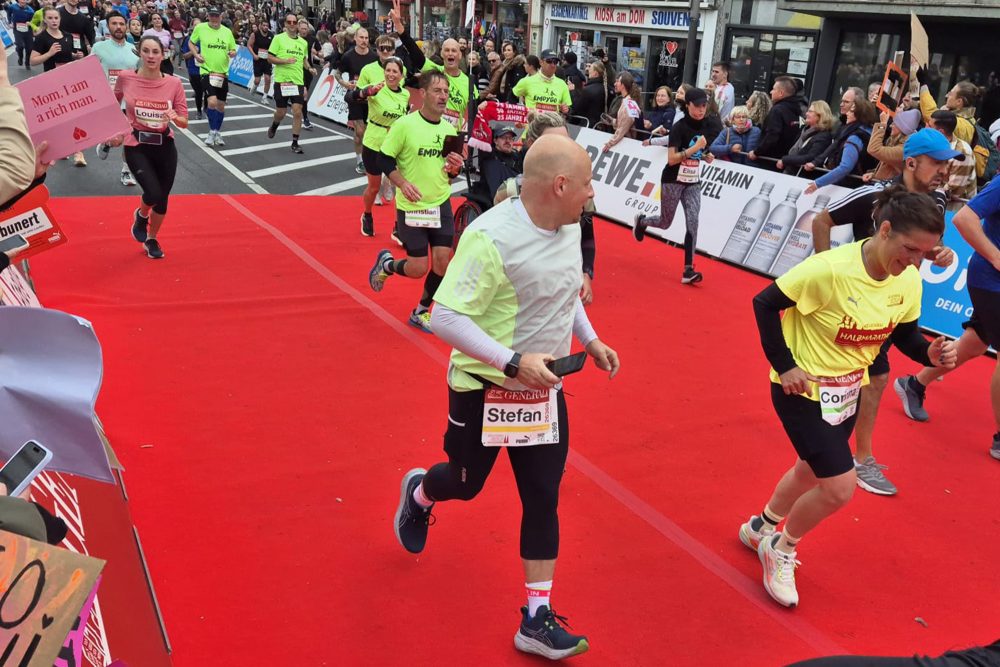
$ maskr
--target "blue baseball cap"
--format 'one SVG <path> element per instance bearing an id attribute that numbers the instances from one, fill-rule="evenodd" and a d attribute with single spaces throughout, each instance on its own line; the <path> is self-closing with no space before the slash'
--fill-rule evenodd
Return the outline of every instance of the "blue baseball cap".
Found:
<path id="1" fill-rule="evenodd" d="M 964 153 L 953 149 L 945 136 L 940 132 L 931 128 L 924 128 L 914 133 L 907 138 L 904 144 L 904 159 L 921 155 L 926 155 L 936 160 L 943 161 L 954 159 L 962 162 L 965 158 Z"/>

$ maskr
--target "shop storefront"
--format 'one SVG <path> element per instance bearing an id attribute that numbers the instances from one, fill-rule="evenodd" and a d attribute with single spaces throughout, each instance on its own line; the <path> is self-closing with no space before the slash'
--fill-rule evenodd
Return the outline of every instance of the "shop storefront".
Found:
<path id="1" fill-rule="evenodd" d="M 467 4 L 465 0 L 420 0 L 420 39 L 442 42 L 446 39 L 462 37 L 471 38 L 478 49 L 486 39 L 493 39 L 498 49 L 503 41 L 509 41 L 515 44 L 520 52 L 524 52 L 530 47 L 527 29 L 529 24 L 531 1 L 479 0 L 475 1 L 475 13 L 472 26 L 468 27 Z"/>
<path id="2" fill-rule="evenodd" d="M 667 85 L 674 89 L 681 83 L 685 59 L 690 56 L 697 59 L 696 80 L 701 84 L 709 78 L 718 11 L 704 9 L 698 26 L 698 38 L 692 48 L 688 48 L 687 40 L 689 19 L 686 2 L 667 2 L 668 8 L 619 5 L 556 2 L 545 4 L 542 46 L 560 51 L 573 50 L 583 62 L 589 59 L 594 48 L 604 48 L 615 71 L 631 71 L 644 92 L 654 91 L 658 86 Z"/>
<path id="3" fill-rule="evenodd" d="M 721 59 L 730 62 L 730 81 L 733 85 L 737 104 L 743 103 L 754 90 L 769 92 L 776 77 L 785 75 L 800 79 L 808 91 L 811 84 L 819 31 L 770 28 L 738 25 L 727 28 Z"/>

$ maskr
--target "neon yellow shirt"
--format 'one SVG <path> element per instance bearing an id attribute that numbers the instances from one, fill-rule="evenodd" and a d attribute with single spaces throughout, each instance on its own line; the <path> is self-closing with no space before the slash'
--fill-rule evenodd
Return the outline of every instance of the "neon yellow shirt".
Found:
<path id="1" fill-rule="evenodd" d="M 364 66 L 360 71 L 357 83 L 358 87 L 365 87 L 379 83 L 385 80 L 384 69 L 379 61 L 376 61 Z M 407 70 L 404 65 L 402 73 L 402 79 L 399 85 L 402 85 L 402 80 L 406 80 Z"/>
<path id="2" fill-rule="evenodd" d="M 442 148 L 445 137 L 458 135 L 454 126 L 443 119 L 435 123 L 426 120 L 418 110 L 401 118 L 395 122 L 381 146 L 382 153 L 395 159 L 402 176 L 419 190 L 422 196 L 420 201 L 413 203 L 400 194 L 396 200 L 397 209 L 405 211 L 417 211 L 438 206 L 451 196 L 450 180 L 444 170 L 445 160 Z"/>
<path id="3" fill-rule="evenodd" d="M 214 30 L 209 23 L 205 22 L 198 25 L 194 30 L 189 41 L 197 45 L 200 54 L 205 60 L 200 66 L 201 74 L 206 75 L 211 73 L 222 74 L 228 74 L 230 59 L 228 55 L 230 51 L 235 51 L 237 47 L 233 34 L 228 27 L 222 26 Z"/>
<path id="4" fill-rule="evenodd" d="M 379 151 L 386 137 L 389 133 L 389 128 L 398 120 L 408 114 L 410 93 L 407 89 L 402 87 L 397 91 L 392 91 L 386 84 L 376 95 L 368 98 L 368 119 L 369 125 L 366 129 L 363 141 L 363 145 L 375 151 Z"/>
<path id="5" fill-rule="evenodd" d="M 297 62 L 290 64 L 273 64 L 273 79 L 275 83 L 292 83 L 300 86 L 304 84 L 304 63 L 308 47 L 308 42 L 297 35 L 292 39 L 285 31 L 274 37 L 268 50 L 270 54 L 279 59 L 295 58 Z"/>
<path id="6" fill-rule="evenodd" d="M 446 72 L 444 67 L 427 59 L 421 71 L 435 70 L 445 74 L 449 81 L 449 99 L 447 104 L 446 117 L 460 132 L 466 130 L 467 111 L 469 100 L 470 79 L 463 71 L 457 76 L 452 76 Z"/>
<path id="7" fill-rule="evenodd" d="M 568 87 L 565 81 L 554 76 L 550 79 L 546 80 L 539 74 L 523 78 L 513 87 L 513 94 L 519 97 L 523 97 L 527 108 L 543 111 L 549 111 L 562 112 L 561 105 L 571 105 L 571 99 Z"/>
<path id="8" fill-rule="evenodd" d="M 877 356 L 880 347 L 898 325 L 919 319 L 923 283 L 916 268 L 909 266 L 902 274 L 879 281 L 872 278 L 865 269 L 861 254 L 862 240 L 811 256 L 777 279 L 776 284 L 796 305 L 785 312 L 782 322 L 784 338 L 798 366 L 809 374 L 819 377 L 837 377 L 865 369 L 863 384 L 868 384 L 867 368 Z M 816 384 L 811 384 L 809 399 L 819 400 Z M 772 382 L 780 383 L 777 372 L 771 368 L 770 375 Z"/>

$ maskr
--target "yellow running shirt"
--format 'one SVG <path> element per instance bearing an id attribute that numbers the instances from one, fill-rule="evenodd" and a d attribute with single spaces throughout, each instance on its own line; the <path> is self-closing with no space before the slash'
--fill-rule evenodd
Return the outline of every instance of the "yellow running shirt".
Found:
<path id="1" fill-rule="evenodd" d="M 449 136 L 456 136 L 457 132 L 453 125 L 443 118 L 436 123 L 432 123 L 423 117 L 420 111 L 415 111 L 394 122 L 381 146 L 381 153 L 395 159 L 401 175 L 418 189 L 422 196 L 419 202 L 411 202 L 400 192 L 396 199 L 396 209 L 404 211 L 419 211 L 440 205 L 451 196 L 450 180 L 444 169 L 446 161 L 443 152 L 444 139 Z"/>
<path id="2" fill-rule="evenodd" d="M 877 355 L 880 347 L 897 325 L 919 319 L 923 283 L 916 268 L 910 265 L 900 276 L 891 276 L 881 281 L 874 280 L 866 271 L 861 253 L 862 240 L 811 256 L 777 279 L 775 284 L 797 305 L 785 311 L 782 324 L 784 338 L 798 366 L 809 374 L 819 377 L 838 377 L 863 370 L 862 384 L 868 384 L 867 369 Z M 820 400 L 814 383 L 807 398 Z M 771 368 L 771 382 L 780 383 L 778 374 Z"/>
<path id="3" fill-rule="evenodd" d="M 443 65 L 439 65 L 428 59 L 422 68 L 424 72 L 435 70 L 444 73 L 449 81 L 449 97 L 445 114 L 446 119 L 459 131 L 465 131 L 467 123 L 467 112 L 470 96 L 470 79 L 464 72 L 460 72 L 458 76 L 449 75 Z"/>
<path id="4" fill-rule="evenodd" d="M 524 99 L 525 106 L 529 109 L 537 109 L 541 111 L 549 111 L 562 112 L 561 105 L 570 106 L 572 102 L 567 84 L 561 79 L 554 76 L 550 79 L 545 79 L 539 73 L 522 79 L 513 87 L 513 94 Z"/>

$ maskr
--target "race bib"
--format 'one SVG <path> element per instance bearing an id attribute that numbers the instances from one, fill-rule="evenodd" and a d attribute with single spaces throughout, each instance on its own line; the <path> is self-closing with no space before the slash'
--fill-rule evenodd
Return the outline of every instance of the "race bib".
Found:
<path id="1" fill-rule="evenodd" d="M 223 74 L 213 73 L 209 73 L 209 86 L 216 88 L 222 88 L 224 84 L 225 80 L 225 76 Z"/>
<path id="2" fill-rule="evenodd" d="M 416 211 L 405 211 L 405 224 L 410 227 L 427 228 L 441 228 L 441 215 L 440 206 Z"/>
<path id="3" fill-rule="evenodd" d="M 465 118 L 456 111 L 452 109 L 445 109 L 445 115 L 448 121 L 460 132 L 464 130 L 464 122 Z"/>
<path id="4" fill-rule="evenodd" d="M 259 49 L 258 52 L 258 57 L 263 60 L 266 60 L 268 56 L 268 50 L 266 49 Z"/>
<path id="5" fill-rule="evenodd" d="M 173 33 L 173 37 L 178 40 L 182 38 L 184 34 L 180 31 L 174 31 Z"/>
<path id="6" fill-rule="evenodd" d="M 482 433 L 482 442 L 484 446 L 527 446 L 558 443 L 560 439 L 556 391 L 547 389 L 532 389 L 521 391 L 508 390 L 501 387 L 490 387 L 485 393 Z"/>
<path id="7" fill-rule="evenodd" d="M 19 32 L 25 33 L 29 31 L 28 26 L 28 24 L 24 23 L 16 23 L 15 26 L 16 31 Z"/>
<path id="8" fill-rule="evenodd" d="M 300 95 L 299 86 L 293 83 L 279 83 L 280 93 L 282 97 L 287 98 L 295 97 Z"/>
<path id="9" fill-rule="evenodd" d="M 169 107 L 169 103 L 165 102 L 141 99 L 137 99 L 134 104 L 134 114 L 137 122 L 151 129 L 163 129 L 167 124 L 163 117 Z"/>
<path id="10" fill-rule="evenodd" d="M 109 83 L 112 89 L 115 87 L 117 79 L 123 70 L 119 69 L 110 69 L 107 74 Z"/>
<path id="11" fill-rule="evenodd" d="M 73 50 L 82 50 L 82 45 L 81 36 L 78 34 L 72 34 Z"/>
<path id="12" fill-rule="evenodd" d="M 680 183 L 691 184 L 697 184 L 700 180 L 700 161 L 693 159 L 684 159 L 679 166 L 677 181 Z"/>
<path id="13" fill-rule="evenodd" d="M 840 424 L 855 414 L 859 399 L 864 373 L 863 369 L 846 375 L 837 377 L 821 378 L 818 384 L 822 417 L 827 423 L 835 426 Z"/>
<path id="14" fill-rule="evenodd" d="M 548 111 L 559 112 L 560 108 L 557 105 L 544 103 L 537 103 L 535 108 L 539 111 Z"/>
<path id="15" fill-rule="evenodd" d="M 85 15 L 89 14 L 89 8 L 83 5 L 79 6 L 79 12 Z"/>

